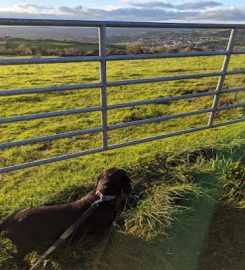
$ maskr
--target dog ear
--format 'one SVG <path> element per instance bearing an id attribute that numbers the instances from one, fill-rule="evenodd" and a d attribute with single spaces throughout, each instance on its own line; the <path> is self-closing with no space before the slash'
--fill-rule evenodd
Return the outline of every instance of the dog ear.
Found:
<path id="1" fill-rule="evenodd" d="M 126 194 L 130 194 L 130 193 L 132 190 L 131 184 L 131 180 L 125 171 L 124 170 L 123 179 L 124 179 L 123 186 L 123 190 Z"/>

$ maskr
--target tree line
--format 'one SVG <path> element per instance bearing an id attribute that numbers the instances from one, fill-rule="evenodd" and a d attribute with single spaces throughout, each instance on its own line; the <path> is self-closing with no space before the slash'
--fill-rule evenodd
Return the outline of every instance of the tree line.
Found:
<path id="1" fill-rule="evenodd" d="M 99 51 L 97 49 L 89 50 L 85 51 L 85 50 L 81 48 L 68 47 L 49 49 L 39 46 L 27 46 L 22 44 L 15 48 L 9 48 L 5 46 L 0 46 L 0 55 L 26 56 L 38 57 L 47 56 L 58 56 L 62 57 L 71 56 L 83 56 L 98 55 Z M 143 43 L 137 42 L 127 44 L 124 48 L 119 49 L 108 47 L 107 50 L 107 55 L 120 54 L 132 54 L 155 53 L 171 53 L 182 52 L 201 51 L 201 49 L 196 47 L 192 44 L 187 45 L 180 48 L 174 48 L 167 46 L 145 46 Z"/>

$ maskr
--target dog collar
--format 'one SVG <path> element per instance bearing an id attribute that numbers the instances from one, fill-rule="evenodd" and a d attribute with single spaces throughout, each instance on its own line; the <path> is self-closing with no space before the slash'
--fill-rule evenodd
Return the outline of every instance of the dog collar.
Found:
<path id="1" fill-rule="evenodd" d="M 110 201 L 116 198 L 116 196 L 112 196 L 110 195 L 106 196 L 101 193 L 100 191 L 96 191 L 95 195 L 96 194 L 98 197 L 99 195 L 99 199 L 92 203 L 91 206 L 93 206 L 98 207 L 100 203 L 108 201 Z"/>

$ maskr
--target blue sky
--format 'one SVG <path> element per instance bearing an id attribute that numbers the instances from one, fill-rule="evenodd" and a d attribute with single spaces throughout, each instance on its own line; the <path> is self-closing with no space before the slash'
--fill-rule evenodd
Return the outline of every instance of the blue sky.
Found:
<path id="1" fill-rule="evenodd" d="M 194 22 L 228 22 L 245 23 L 245 0 L 226 0 L 222 1 L 216 0 L 178 0 L 174 1 L 166 0 L 71 0 L 73 1 L 58 0 L 0 0 L 0 17 L 7 18 L 7 17 L 18 18 L 37 18 L 60 19 L 100 20 L 121 20 L 144 21 L 164 21 L 177 22 L 181 21 Z"/>
<path id="2" fill-rule="evenodd" d="M 100 7 L 101 8 L 108 6 L 123 7 L 127 6 L 127 5 L 126 1 L 118 0 L 73 0 L 71 1 L 61 0 L 12 0 L 4 0 L 0 1 L 0 7 L 8 7 L 12 5 L 21 4 L 30 4 L 44 6 L 68 6 L 72 7 L 79 6 L 79 5 L 86 6 L 92 8 Z M 218 1 L 220 2 L 225 6 L 240 6 L 244 5 L 244 0 L 224 0 L 222 1 Z M 174 2 L 176 3 L 180 3 L 187 2 L 189 1 L 184 1 L 178 0 Z M 143 1 L 138 1 L 141 2 L 151 2 L 146 0 L 141 0 Z M 174 1 L 161 1 L 170 3 Z"/>

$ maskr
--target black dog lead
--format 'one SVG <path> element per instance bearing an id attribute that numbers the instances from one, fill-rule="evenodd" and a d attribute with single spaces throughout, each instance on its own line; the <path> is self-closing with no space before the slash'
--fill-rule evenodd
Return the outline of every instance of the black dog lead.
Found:
<path id="1" fill-rule="evenodd" d="M 106 201 L 110 201 L 116 198 L 116 196 L 104 196 L 100 191 L 96 191 L 96 195 L 99 196 L 99 199 L 92 203 L 90 207 L 71 225 L 66 229 L 66 230 L 55 242 L 37 261 L 29 270 L 33 270 L 37 268 L 36 267 L 40 265 L 43 260 L 45 259 L 62 244 L 63 244 L 70 235 L 88 218 L 101 203 Z"/>

